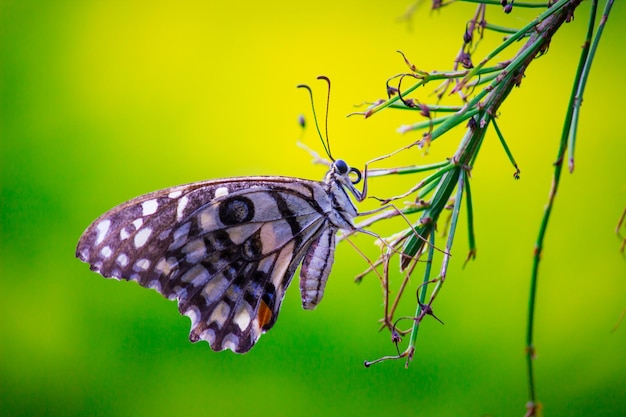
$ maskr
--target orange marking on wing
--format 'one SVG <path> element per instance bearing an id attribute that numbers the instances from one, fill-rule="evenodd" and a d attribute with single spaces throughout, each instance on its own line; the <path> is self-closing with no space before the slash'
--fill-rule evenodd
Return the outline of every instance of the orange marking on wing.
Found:
<path id="1" fill-rule="evenodd" d="M 259 328 L 263 329 L 265 325 L 269 323 L 271 321 L 273 314 L 271 310 L 267 304 L 262 300 L 261 299 L 257 315 L 257 317 L 259 324 Z"/>

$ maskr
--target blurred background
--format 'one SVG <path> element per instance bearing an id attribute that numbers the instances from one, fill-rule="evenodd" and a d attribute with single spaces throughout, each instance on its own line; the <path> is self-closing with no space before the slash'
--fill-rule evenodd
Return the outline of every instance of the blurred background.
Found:
<path id="1" fill-rule="evenodd" d="M 499 124 L 521 168 L 521 180 L 513 181 L 513 171 L 494 133 L 487 137 L 472 175 L 478 258 L 463 268 L 468 248 L 465 222 L 459 225 L 448 279 L 434 306 L 445 325 L 427 319 L 420 331 L 415 357 L 408 371 L 400 360 L 365 368 L 363 362 L 396 352 L 387 332 L 378 332 L 383 306 L 379 281 L 372 275 L 357 286 L 352 278 L 368 266 L 350 245 L 340 245 L 323 302 L 314 312 L 301 310 L 297 284 L 288 292 L 279 321 L 248 355 L 211 352 L 207 343 L 188 342 L 189 320 L 179 315 L 175 303 L 132 283 L 103 279 L 74 257 L 76 240 L 92 220 L 118 203 L 159 188 L 206 179 L 245 175 L 286 175 L 320 180 L 326 171 L 295 145 L 298 139 L 322 153 L 314 128 L 302 133 L 296 119 L 303 113 L 312 127 L 310 103 L 299 82 L 312 85 L 320 110 L 327 90 L 315 76 L 326 74 L 333 82 L 329 127 L 333 153 L 357 167 L 420 137 L 395 133 L 398 126 L 418 120 L 411 112 L 385 111 L 368 120 L 347 116 L 359 103 L 385 97 L 385 79 L 407 70 L 396 50 L 402 50 L 421 70 L 448 69 L 461 46 L 463 31 L 476 6 L 458 3 L 433 13 L 423 1 L 409 22 L 399 19 L 412 2 L 311 1 L 307 2 L 0 1 L 0 408 L 4 416 L 344 415 L 522 416 L 527 396 L 524 344 L 532 252 L 548 191 L 564 113 L 587 23 L 589 4 L 581 5 L 574 20 L 556 35 L 547 54 L 534 62 L 501 110 Z M 626 407 L 626 322 L 612 332 L 626 306 L 626 263 L 614 230 L 626 200 L 626 134 L 622 125 L 625 5 L 617 1 L 588 82 L 579 132 L 575 173 L 564 175 L 547 236 L 538 290 L 536 333 L 536 384 L 546 415 L 589 416 L 622 416 Z M 437 141 L 428 154 L 415 148 L 377 166 L 432 163 L 452 154 L 463 131 Z M 372 179 L 370 192 L 383 198 L 411 187 L 420 177 Z M 534 14 L 518 9 L 507 16 L 497 6 L 488 11 L 489 22 L 521 28 Z M 476 56 L 483 57 L 502 37 L 489 33 Z M 370 257 L 377 253 L 368 236 L 354 240 Z M 408 294 L 405 314 L 413 313 L 416 276 Z M 425 89 L 419 99 L 434 102 Z M 392 285 L 400 282 L 398 271 L 393 271 Z"/>

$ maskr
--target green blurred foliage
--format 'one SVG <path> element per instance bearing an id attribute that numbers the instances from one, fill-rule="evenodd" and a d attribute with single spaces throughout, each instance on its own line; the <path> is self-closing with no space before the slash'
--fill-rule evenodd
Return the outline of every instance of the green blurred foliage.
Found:
<path id="1" fill-rule="evenodd" d="M 0 8 L 0 407 L 3 416 L 66 415 L 132 416 L 199 415 L 521 415 L 526 398 L 524 339 L 531 256 L 548 190 L 564 111 L 586 26 L 587 4 L 555 38 L 547 55 L 533 63 L 522 84 L 502 107 L 499 123 L 521 167 L 522 179 L 517 182 L 495 135 L 488 136 L 472 174 L 479 257 L 462 270 L 467 244 L 460 224 L 450 273 L 434 309 L 446 325 L 425 321 L 413 363 L 407 371 L 400 362 L 388 362 L 366 369 L 361 362 L 395 352 L 387 333 L 377 331 L 382 309 L 379 282 L 371 276 L 358 286 L 351 279 L 367 265 L 348 244 L 339 247 L 325 299 L 315 312 L 302 311 L 297 289 L 289 290 L 278 325 L 247 355 L 211 352 L 206 343 L 188 343 L 189 319 L 179 316 L 175 304 L 132 283 L 102 279 L 73 257 L 76 241 L 90 221 L 121 201 L 158 188 L 210 178 L 268 174 L 321 178 L 324 171 L 294 144 L 301 134 L 296 116 L 311 113 L 306 95 L 294 86 L 304 82 L 312 84 L 321 105 L 325 86 L 314 78 L 326 74 L 333 80 L 330 128 L 333 152 L 356 166 L 416 139 L 394 133 L 397 126 L 414 120 L 409 113 L 386 111 L 369 120 L 343 117 L 360 102 L 385 96 L 384 80 L 407 69 L 395 50 L 403 50 L 421 69 L 449 69 L 475 5 L 459 4 L 431 13 L 423 2 L 409 25 L 397 19 L 410 3 L 358 2 L 265 2 L 69 1 L 47 2 L 2 0 Z M 582 112 L 575 173 L 564 177 L 549 229 L 540 275 L 536 335 L 537 390 L 547 415 L 622 416 L 626 407 L 626 327 L 610 332 L 626 305 L 626 268 L 614 230 L 624 204 L 626 137 L 621 121 L 624 87 L 619 81 L 626 63 L 623 47 L 624 6 L 617 2 L 591 75 Z M 452 153 L 461 134 L 436 142 L 428 155 L 413 149 L 383 166 L 433 162 Z M 371 181 L 371 192 L 384 197 L 412 186 L 415 177 Z M 496 7 L 489 12 L 493 22 L 518 27 L 533 15 L 519 10 L 505 17 Z M 376 252 L 369 236 L 355 240 L 372 257 Z M 477 56 L 483 56 L 501 35 L 488 35 Z M 303 141 L 320 151 L 315 134 L 310 128 Z M 414 307 L 409 295 L 406 314 Z"/>

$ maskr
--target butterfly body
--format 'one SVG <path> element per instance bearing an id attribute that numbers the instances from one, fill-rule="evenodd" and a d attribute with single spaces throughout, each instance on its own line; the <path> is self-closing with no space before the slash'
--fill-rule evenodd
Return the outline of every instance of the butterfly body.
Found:
<path id="1" fill-rule="evenodd" d="M 340 229 L 354 230 L 353 219 L 358 213 L 349 195 L 361 202 L 363 195 L 355 187 L 348 175 L 357 172 L 339 160 L 334 162 L 322 182 L 288 177 L 245 177 L 201 182 L 169 188 L 138 197 L 114 208 L 94 221 L 81 236 L 75 255 L 105 277 L 137 281 L 142 286 L 155 289 L 167 298 L 178 300 L 179 312 L 191 318 L 190 341 L 206 340 L 214 350 L 230 349 L 241 354 L 251 349 L 261 335 L 274 325 L 286 290 L 297 268 L 301 263 L 300 278 L 301 295 L 304 309 L 312 309 L 320 302 L 333 261 L 336 231 Z"/>

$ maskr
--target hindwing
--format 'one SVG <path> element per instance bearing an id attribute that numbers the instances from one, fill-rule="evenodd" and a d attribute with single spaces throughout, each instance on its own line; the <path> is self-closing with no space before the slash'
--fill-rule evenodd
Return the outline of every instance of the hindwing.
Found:
<path id="1" fill-rule="evenodd" d="M 338 228 L 328 220 L 331 204 L 324 183 L 284 177 L 245 177 L 225 180 L 209 181 L 170 188 L 142 196 L 117 206 L 94 221 L 81 237 L 76 250 L 77 257 L 91 265 L 91 269 L 107 277 L 136 281 L 142 286 L 155 289 L 167 298 L 177 300 L 180 312 L 191 319 L 190 341 L 206 340 L 213 350 L 229 349 L 241 353 L 248 351 L 263 333 L 274 326 L 287 286 L 313 242 L 318 242 L 323 231 L 333 236 Z"/>

